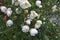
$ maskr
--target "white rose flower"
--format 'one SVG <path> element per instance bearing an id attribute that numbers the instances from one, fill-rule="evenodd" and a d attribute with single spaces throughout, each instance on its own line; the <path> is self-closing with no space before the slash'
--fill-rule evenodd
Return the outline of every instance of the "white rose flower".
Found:
<path id="1" fill-rule="evenodd" d="M 41 20 L 37 20 L 35 24 L 35 28 L 38 29 L 39 29 L 42 23 L 42 21 Z"/>
<path id="2" fill-rule="evenodd" d="M 31 4 L 27 1 L 21 1 L 20 3 L 20 7 L 23 9 L 25 9 L 31 7 Z"/>
<path id="3" fill-rule="evenodd" d="M 2 6 L 0 7 L 1 11 L 5 13 L 7 9 L 5 6 Z"/>
<path id="4" fill-rule="evenodd" d="M 6 23 L 6 26 L 12 26 L 13 25 L 13 21 L 12 20 L 8 20 Z"/>
<path id="5" fill-rule="evenodd" d="M 34 36 L 39 33 L 38 32 L 36 29 L 32 28 L 31 30 L 30 28 L 30 35 L 32 36 Z"/>
<path id="6" fill-rule="evenodd" d="M 11 8 L 8 8 L 6 12 L 7 14 L 7 16 L 11 16 L 12 12 Z"/>
<path id="7" fill-rule="evenodd" d="M 31 20 L 29 19 L 28 19 L 24 22 L 26 22 L 26 24 L 30 25 L 31 24 Z"/>
<path id="8" fill-rule="evenodd" d="M 23 27 L 22 25 L 22 31 L 24 32 L 28 32 L 29 30 L 29 26 L 28 25 L 24 25 Z"/>
<path id="9" fill-rule="evenodd" d="M 36 6 L 40 8 L 42 8 L 41 1 L 39 0 L 36 1 Z"/>
<path id="10" fill-rule="evenodd" d="M 38 15 L 35 11 L 31 11 L 30 18 L 31 19 L 35 19 L 33 18 L 38 17 Z"/>

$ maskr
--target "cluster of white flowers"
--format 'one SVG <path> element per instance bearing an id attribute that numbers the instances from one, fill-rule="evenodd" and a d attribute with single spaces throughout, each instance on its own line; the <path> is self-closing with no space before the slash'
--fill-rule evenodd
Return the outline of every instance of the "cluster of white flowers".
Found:
<path id="1" fill-rule="evenodd" d="M 29 2 L 28 0 L 12 0 L 12 5 L 15 4 L 15 6 L 21 5 L 19 6 L 23 9 L 24 9 L 28 8 L 32 6 Z M 37 0 L 35 4 L 36 4 L 37 7 L 42 8 L 41 1 L 39 0 Z"/>
<path id="2" fill-rule="evenodd" d="M 0 8 L 1 12 L 5 13 L 8 17 L 11 16 L 12 12 L 11 8 L 8 8 L 4 6 L 1 6 Z M 7 26 L 12 26 L 13 25 L 13 21 L 12 20 L 8 20 L 6 23 Z"/>
<path id="3" fill-rule="evenodd" d="M 31 28 L 27 25 L 23 25 L 25 26 L 22 26 L 22 31 L 26 33 L 27 32 L 30 32 L 31 37 L 32 36 L 36 36 L 34 35 L 38 34 L 38 30 L 34 28 L 29 29 Z M 30 30 L 31 31 L 29 31 L 29 30 Z"/>
<path id="4" fill-rule="evenodd" d="M 8 17 L 11 16 L 12 12 L 11 8 L 8 8 L 4 6 L 1 6 L 0 8 L 1 12 L 5 13 Z M 6 23 L 6 26 L 12 26 L 13 25 L 13 21 L 12 20 L 8 20 Z"/>
<path id="5" fill-rule="evenodd" d="M 24 9 L 31 7 L 31 5 L 28 0 L 19 0 L 15 1 L 17 0 L 12 0 L 12 4 L 15 4 L 16 6 L 20 5 L 21 8 Z"/>
<path id="6" fill-rule="evenodd" d="M 11 8 L 6 8 L 5 6 L 1 6 L 0 8 L 3 13 L 4 11 L 5 15 L 6 13 L 8 17 L 11 16 L 12 12 Z"/>
<path id="7" fill-rule="evenodd" d="M 30 15 L 29 18 L 30 19 L 25 20 L 25 23 L 28 25 L 26 25 L 22 26 L 22 31 L 24 32 L 28 32 L 30 33 L 31 36 L 36 36 L 34 35 L 38 34 L 38 30 L 36 29 L 39 29 L 41 27 L 42 21 L 41 20 L 37 20 L 33 29 L 32 27 L 29 32 L 29 28 L 28 24 L 29 25 L 30 25 L 34 18 L 35 20 L 35 17 L 38 17 L 38 13 L 35 12 L 37 11 L 31 11 L 29 15 Z"/>
<path id="8" fill-rule="evenodd" d="M 35 24 L 34 22 L 35 26 L 34 24 L 34 28 L 29 29 L 31 28 L 29 26 L 33 20 L 34 19 L 40 15 L 36 12 L 37 11 L 32 10 L 31 10 L 29 15 L 28 13 L 29 16 L 30 17 L 25 20 L 26 25 L 25 23 L 25 25 L 20 28 L 22 28 L 22 32 L 26 32 L 24 33 L 29 32 L 31 36 L 36 36 L 34 35 L 38 34 L 38 30 L 36 29 L 39 29 L 41 27 L 42 23 L 42 21 L 41 20 L 37 20 Z M 26 9 L 32 6 L 28 0 L 12 0 L 12 5 L 18 6 L 19 5 L 22 9 Z M 6 6 L 1 6 L 0 8 L 2 12 L 6 14 L 8 17 L 11 16 L 12 12 L 12 9 L 10 8 L 4 7 Z M 8 21 L 7 19 L 6 26 L 12 26 L 13 25 L 13 21 L 9 19 Z M 37 0 L 36 2 L 36 6 L 40 8 L 42 7 L 41 2 L 42 1 Z M 18 14 L 20 13 L 18 12 L 19 10 L 19 8 L 16 8 L 15 12 Z M 28 12 L 27 9 L 26 12 Z"/>

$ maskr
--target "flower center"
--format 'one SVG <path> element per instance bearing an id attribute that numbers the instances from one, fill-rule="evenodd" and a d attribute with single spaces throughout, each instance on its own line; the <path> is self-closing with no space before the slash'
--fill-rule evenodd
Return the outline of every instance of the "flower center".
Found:
<path id="1" fill-rule="evenodd" d="M 26 2 L 23 4 L 26 6 L 28 6 L 28 3 Z"/>

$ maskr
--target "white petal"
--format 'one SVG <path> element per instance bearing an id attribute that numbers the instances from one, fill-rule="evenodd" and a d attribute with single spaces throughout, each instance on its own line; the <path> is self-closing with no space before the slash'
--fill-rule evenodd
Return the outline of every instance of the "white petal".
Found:
<path id="1" fill-rule="evenodd" d="M 38 16 L 38 13 L 34 12 L 36 11 L 31 11 L 30 18 L 31 19 L 33 19 Z"/>
<path id="2" fill-rule="evenodd" d="M 31 20 L 29 19 L 28 19 L 24 22 L 26 22 L 26 24 L 30 25 L 31 24 Z"/>

